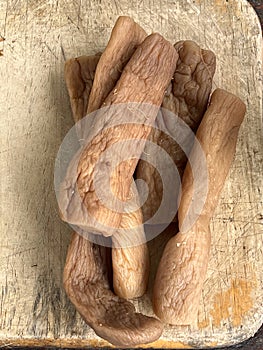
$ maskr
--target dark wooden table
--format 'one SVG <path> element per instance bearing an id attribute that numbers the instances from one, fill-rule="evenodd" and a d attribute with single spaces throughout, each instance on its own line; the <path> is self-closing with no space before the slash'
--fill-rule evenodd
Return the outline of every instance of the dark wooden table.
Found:
<path id="1" fill-rule="evenodd" d="M 248 2 L 252 5 L 256 12 L 259 18 L 261 24 L 261 28 L 263 28 L 263 1 L 261 0 L 248 0 Z"/>

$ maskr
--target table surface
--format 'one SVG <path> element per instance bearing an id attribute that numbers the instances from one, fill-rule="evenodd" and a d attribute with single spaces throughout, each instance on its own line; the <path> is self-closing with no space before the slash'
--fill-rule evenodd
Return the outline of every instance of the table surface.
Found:
<path id="1" fill-rule="evenodd" d="M 242 343 L 235 346 L 225 348 L 221 348 L 221 350 L 239 349 L 242 350 L 262 350 L 263 348 L 263 324 L 261 327 L 254 337 Z M 263 1 L 261 0 L 248 0 L 248 2 L 252 5 L 256 12 L 259 18 L 261 25 L 262 30 L 263 28 Z"/>
<path id="2" fill-rule="evenodd" d="M 239 349 L 240 350 L 262 350 L 263 348 L 263 324 L 257 333 L 256 333 L 254 337 L 240 344 L 233 346 L 225 348 L 221 348 L 221 350 Z M 263 1 L 261 0 L 248 0 L 248 2 L 252 5 L 256 12 L 259 18 L 261 25 L 262 30 L 263 28 Z"/>
<path id="3" fill-rule="evenodd" d="M 254 337 L 240 344 L 233 346 L 225 348 L 219 348 L 222 350 L 238 349 L 241 350 L 262 350 L 263 348 L 263 325 L 255 335 Z M 262 0 L 248 0 L 255 10 L 259 18 L 261 24 L 262 30 L 263 28 L 263 4 Z M 19 349 L 22 350 L 22 348 Z"/>
<path id="4" fill-rule="evenodd" d="M 259 330 L 254 337 L 246 341 L 241 344 L 238 344 L 234 346 L 225 348 L 219 348 L 222 350 L 238 349 L 243 350 L 262 350 L 263 348 L 263 325 Z M 253 6 L 257 13 L 260 20 L 261 26 L 262 28 L 263 26 L 263 1 L 261 0 L 249 0 L 249 3 Z M 24 348 L 20 347 L 16 349 L 18 349 L 22 350 Z"/>

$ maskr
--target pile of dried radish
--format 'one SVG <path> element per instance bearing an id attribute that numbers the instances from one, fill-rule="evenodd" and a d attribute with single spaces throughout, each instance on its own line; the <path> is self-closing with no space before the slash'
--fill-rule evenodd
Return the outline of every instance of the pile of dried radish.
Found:
<path id="1" fill-rule="evenodd" d="M 212 51 L 202 49 L 193 41 L 179 41 L 174 46 L 157 33 L 147 36 L 146 32 L 130 18 L 124 16 L 118 18 L 104 52 L 91 56 L 83 56 L 68 60 L 65 65 L 65 77 L 77 133 L 80 139 L 90 139 L 72 159 L 60 187 L 59 205 L 62 219 L 78 228 L 74 233 L 68 251 L 64 272 L 64 285 L 69 298 L 88 325 L 100 336 L 116 346 L 130 347 L 155 341 L 162 335 L 163 324 L 186 325 L 195 323 L 202 288 L 206 275 L 211 241 L 209 223 L 217 204 L 234 156 L 239 129 L 245 114 L 245 105 L 239 98 L 219 88 L 212 93 L 212 82 L 216 66 L 216 58 Z M 169 161 L 159 151 L 154 154 L 155 163 L 151 165 L 150 158 L 153 143 L 162 148 L 178 170 L 178 180 L 173 187 L 171 199 L 153 225 L 172 225 L 173 235 L 166 245 L 159 263 L 152 289 L 152 299 L 153 309 L 157 317 L 150 317 L 137 312 L 130 299 L 141 297 L 147 290 L 151 265 L 148 250 L 149 237 L 145 233 L 144 226 L 162 206 L 162 197 L 167 185 L 154 165 L 157 164 L 169 174 Z M 208 178 L 204 201 L 197 215 L 193 200 L 196 174 L 201 173 L 200 148 L 205 161 L 205 173 Z M 178 122 L 171 118 L 171 113 L 186 126 L 187 152 L 176 138 Z M 148 196 L 141 206 L 141 189 L 135 185 L 134 179 L 143 179 L 148 185 Z M 90 234 L 109 238 L 112 247 L 97 244 L 86 238 Z M 111 186 L 103 192 L 110 206 L 102 200 L 96 189 L 103 189 L 107 177 Z M 83 120 L 93 118 L 93 126 L 97 133 L 87 127 Z M 136 114 L 131 107 L 136 105 Z M 197 135 L 191 139 L 190 134 Z"/>

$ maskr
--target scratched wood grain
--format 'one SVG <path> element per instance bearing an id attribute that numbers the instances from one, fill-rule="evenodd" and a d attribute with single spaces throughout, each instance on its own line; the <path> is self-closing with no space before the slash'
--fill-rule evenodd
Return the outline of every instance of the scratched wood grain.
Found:
<path id="1" fill-rule="evenodd" d="M 203 290 L 197 327 L 166 327 L 162 339 L 148 346 L 173 348 L 208 347 L 237 343 L 253 335 L 262 323 L 262 265 L 262 150 L 261 127 L 262 105 L 262 54 L 260 26 L 253 10 L 245 0 L 141 0 L 102 1 L 66 0 L 0 0 L 0 85 L 1 127 L 1 181 L 0 302 L 0 344 L 7 345 L 108 346 L 81 319 L 68 300 L 62 287 L 61 278 L 71 231 L 68 226 L 60 221 L 53 188 L 53 170 L 56 154 L 63 138 L 72 125 L 70 106 L 63 78 L 63 68 L 65 59 L 102 50 L 105 46 L 116 18 L 121 14 L 133 16 L 148 32 L 157 31 L 173 42 L 183 39 L 193 39 L 206 48 L 212 49 L 217 57 L 217 70 L 214 87 L 218 86 L 227 89 L 241 97 L 247 105 L 246 119 L 241 129 L 236 156 L 211 225 L 212 231 L 212 252 L 206 281 Z M 138 310 L 152 315 L 149 295 L 135 302 Z"/>

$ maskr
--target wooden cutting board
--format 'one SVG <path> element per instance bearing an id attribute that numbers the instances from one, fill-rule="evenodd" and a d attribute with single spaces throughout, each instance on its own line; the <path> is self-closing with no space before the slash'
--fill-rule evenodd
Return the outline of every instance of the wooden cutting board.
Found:
<path id="1" fill-rule="evenodd" d="M 53 186 L 53 172 L 56 155 L 63 138 L 72 125 L 70 106 L 63 77 L 64 60 L 79 55 L 94 53 L 104 49 L 116 18 L 120 15 L 130 15 L 149 32 L 158 31 L 173 43 L 182 39 L 193 39 L 203 47 L 212 49 L 217 57 L 217 69 L 214 86 L 226 89 L 240 96 L 247 105 L 247 114 L 240 133 L 236 156 L 211 224 L 212 234 L 212 252 L 198 317 L 198 327 L 166 327 L 161 339 L 147 347 L 181 348 L 222 346 L 240 342 L 255 334 L 262 322 L 263 307 L 262 288 L 263 281 L 262 270 L 262 148 L 261 129 L 262 106 L 262 48 L 260 27 L 254 11 L 245 0 L 123 0 L 119 1 L 19 0 L 0 0 L 0 31 L 2 37 L 0 44 L 0 102 L 2 119 L 1 132 L 1 182 L 0 301 L 0 345 L 11 345 L 106 346 L 110 345 L 98 337 L 81 319 L 68 300 L 62 287 L 61 278 L 71 231 L 68 226 L 60 221 Z M 152 314 L 149 295 L 134 302 L 139 311 Z"/>

